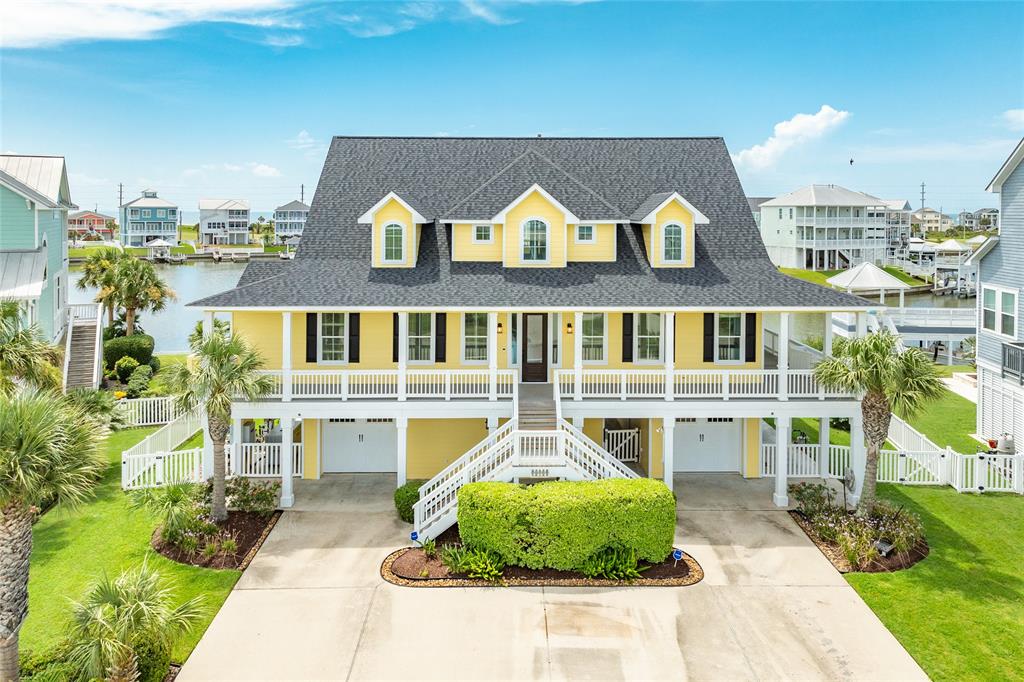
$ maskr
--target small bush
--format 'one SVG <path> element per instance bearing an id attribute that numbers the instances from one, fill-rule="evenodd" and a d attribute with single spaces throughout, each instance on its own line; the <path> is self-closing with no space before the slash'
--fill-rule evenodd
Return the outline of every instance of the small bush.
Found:
<path id="1" fill-rule="evenodd" d="M 127 383 L 131 375 L 140 364 L 133 357 L 127 356 L 123 356 L 116 361 L 114 365 L 114 372 L 118 379 L 122 383 Z"/>
<path id="2" fill-rule="evenodd" d="M 482 579 L 493 583 L 500 582 L 506 562 L 495 552 L 485 549 L 475 549 L 468 553 L 465 563 L 465 573 L 469 578 Z"/>
<path id="3" fill-rule="evenodd" d="M 621 580 L 629 582 L 641 577 L 641 569 L 639 569 L 635 551 L 612 548 L 606 548 L 585 560 L 580 570 L 587 578 L 603 578 L 613 580 Z"/>
<path id="4" fill-rule="evenodd" d="M 855 517 L 851 516 L 851 521 L 846 524 L 839 534 L 837 540 L 842 553 L 854 570 L 860 570 L 878 558 L 878 552 L 874 544 L 875 536 L 872 528 Z"/>
<path id="5" fill-rule="evenodd" d="M 68 660 L 69 647 L 66 641 L 53 648 L 41 653 L 36 653 L 29 651 L 19 653 L 19 667 L 22 680 L 47 682 L 72 679 L 77 671 L 73 663 Z"/>
<path id="6" fill-rule="evenodd" d="M 157 642 L 144 639 L 133 644 L 133 649 L 136 656 L 140 682 L 161 682 L 166 678 L 171 662 L 171 652 L 168 647 Z"/>
<path id="7" fill-rule="evenodd" d="M 411 480 L 394 490 L 394 503 L 400 519 L 411 524 L 414 520 L 414 514 L 413 507 L 419 499 L 419 490 L 425 482 L 424 480 Z"/>
<path id="8" fill-rule="evenodd" d="M 443 546 L 440 551 L 440 557 L 442 562 L 452 574 L 461 574 L 466 572 L 470 553 L 468 549 L 461 545 L 454 544 Z"/>
<path id="9" fill-rule="evenodd" d="M 148 365 L 139 365 L 131 374 L 126 386 L 126 395 L 130 398 L 137 398 L 143 395 L 148 389 L 150 381 L 152 377 L 152 368 Z"/>
<path id="10" fill-rule="evenodd" d="M 148 365 L 154 374 L 160 370 L 161 362 L 158 356 L 153 355 L 148 363 Z"/>
<path id="11" fill-rule="evenodd" d="M 234 537 L 227 537 L 221 543 L 221 551 L 227 555 L 233 555 L 237 553 L 238 549 L 238 544 Z"/>
<path id="12" fill-rule="evenodd" d="M 434 539 L 427 539 L 420 544 L 424 553 L 425 558 L 431 559 L 437 556 L 436 543 Z"/>
<path id="13" fill-rule="evenodd" d="M 893 544 L 893 551 L 899 554 L 907 554 L 924 539 L 924 527 L 919 517 L 903 508 L 885 500 L 877 500 L 870 513 L 868 521 L 873 527 L 877 538 Z"/>
<path id="14" fill-rule="evenodd" d="M 154 343 L 153 337 L 143 334 L 135 334 L 131 336 L 121 336 L 112 338 L 104 343 L 103 354 L 106 367 L 112 368 L 119 359 L 125 356 L 131 357 L 139 364 L 148 364 L 153 357 Z"/>
<path id="15" fill-rule="evenodd" d="M 273 514 L 278 504 L 281 484 L 277 481 L 255 481 L 245 477 L 237 476 L 226 479 L 226 497 L 231 508 L 243 512 L 255 513 L 263 517 L 268 517 Z M 208 497 L 212 497 L 212 481 L 208 486 Z"/>
<path id="16" fill-rule="evenodd" d="M 824 510 L 832 507 L 835 496 L 835 492 L 825 484 L 800 482 L 789 486 L 789 492 L 797 502 L 797 510 L 805 516 L 810 518 Z"/>
<path id="17" fill-rule="evenodd" d="M 192 484 L 176 484 L 155 488 L 144 489 L 131 494 L 130 505 L 132 509 L 148 509 L 157 516 L 160 526 L 160 534 L 163 541 L 187 551 L 194 551 L 193 543 L 184 541 L 189 537 L 209 535 L 209 525 L 203 517 L 204 511 L 199 486 Z"/>

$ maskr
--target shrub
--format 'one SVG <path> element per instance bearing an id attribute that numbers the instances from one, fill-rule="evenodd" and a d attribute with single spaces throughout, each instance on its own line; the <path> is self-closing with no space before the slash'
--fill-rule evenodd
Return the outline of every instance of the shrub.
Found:
<path id="1" fill-rule="evenodd" d="M 47 682 L 72 679 L 76 672 L 75 668 L 72 662 L 68 660 L 70 645 L 65 641 L 53 648 L 41 653 L 36 653 L 29 651 L 19 653 L 19 667 L 21 676 L 24 681 L 34 680 L 42 682 Z"/>
<path id="2" fill-rule="evenodd" d="M 133 358 L 129 356 L 123 356 L 116 361 L 114 365 L 114 371 L 116 376 L 121 383 L 127 383 L 131 375 L 140 364 Z"/>
<path id="3" fill-rule="evenodd" d="M 805 516 L 810 518 L 833 506 L 833 501 L 835 497 L 835 492 L 825 484 L 801 482 L 789 485 L 789 491 L 797 502 L 797 510 Z"/>
<path id="4" fill-rule="evenodd" d="M 158 372 L 161 366 L 161 362 L 158 356 L 154 355 L 149 361 L 148 364 L 154 374 Z"/>
<path id="5" fill-rule="evenodd" d="M 105 364 L 108 368 L 112 368 L 117 360 L 125 356 L 131 357 L 139 364 L 148 364 L 153 356 L 154 342 L 153 337 L 143 334 L 136 334 L 129 336 L 112 338 L 104 343 L 103 351 Z"/>
<path id="6" fill-rule="evenodd" d="M 122 428 L 127 424 L 124 412 L 117 407 L 117 395 L 105 390 L 83 388 L 79 388 L 68 392 L 67 399 L 78 406 L 88 415 L 104 426 L 116 430 Z"/>
<path id="7" fill-rule="evenodd" d="M 907 554 L 924 539 L 924 528 L 919 517 L 903 508 L 885 500 L 877 500 L 870 513 L 868 521 L 874 529 L 876 538 L 891 543 L 896 554 Z"/>
<path id="8" fill-rule="evenodd" d="M 130 398 L 138 398 L 148 389 L 152 373 L 152 368 L 148 365 L 139 365 L 130 375 L 126 388 L 126 395 Z"/>
<path id="9" fill-rule="evenodd" d="M 411 524 L 414 520 L 414 514 L 413 507 L 419 499 L 419 490 L 425 482 L 424 480 L 411 480 L 394 490 L 394 503 L 400 519 Z"/>
<path id="10" fill-rule="evenodd" d="M 579 571 L 589 578 L 603 578 L 613 580 L 631 581 L 641 577 L 641 569 L 639 569 L 635 551 L 631 549 L 627 550 L 608 547 L 585 560 Z"/>
<path id="11" fill-rule="evenodd" d="M 171 653 L 170 648 L 148 638 L 143 638 L 132 645 L 133 650 L 137 658 L 138 678 L 141 682 L 162 682 L 167 676 L 171 661 Z"/>
<path id="12" fill-rule="evenodd" d="M 230 507 L 238 511 L 254 513 L 264 517 L 269 517 L 277 508 L 281 484 L 277 481 L 255 481 L 246 477 L 236 476 L 227 479 L 225 483 L 226 496 Z M 212 497 L 212 481 L 207 483 L 204 496 L 205 504 L 209 504 Z"/>
<path id="13" fill-rule="evenodd" d="M 860 522 L 857 517 L 849 516 L 849 522 L 844 525 L 837 538 L 838 544 L 844 556 L 854 570 L 858 570 L 868 565 L 878 558 L 878 552 L 874 544 L 875 537 L 873 530 L 868 524 Z"/>
<path id="14" fill-rule="evenodd" d="M 158 517 L 160 527 L 161 539 L 169 544 L 180 547 L 188 552 L 193 543 L 182 543 L 190 535 L 206 535 L 207 525 L 202 518 L 203 510 L 199 486 L 192 484 L 176 484 L 160 487 L 141 490 L 132 494 L 130 506 L 134 509 L 148 509 Z"/>
<path id="15" fill-rule="evenodd" d="M 581 570 L 588 558 L 608 548 L 633 550 L 638 561 L 660 563 L 671 551 L 675 528 L 675 500 L 670 490 L 662 482 L 652 479 L 608 479 L 582 482 L 553 481 L 525 487 L 507 483 L 472 483 L 459 489 L 458 521 L 461 537 L 469 548 L 492 550 L 508 564 L 537 569 L 546 567 L 562 570 Z"/>
<path id="16" fill-rule="evenodd" d="M 470 553 L 468 549 L 461 545 L 455 544 L 443 546 L 440 551 L 440 557 L 442 562 L 448 569 L 451 573 L 460 574 L 466 572 Z"/>
<path id="17" fill-rule="evenodd" d="M 498 553 L 485 549 L 469 550 L 465 562 L 465 572 L 468 577 L 484 580 L 495 583 L 500 581 L 506 563 Z"/>
<path id="18" fill-rule="evenodd" d="M 421 545 L 425 558 L 431 559 L 437 556 L 437 552 L 436 543 L 434 539 L 427 539 L 422 542 Z"/>

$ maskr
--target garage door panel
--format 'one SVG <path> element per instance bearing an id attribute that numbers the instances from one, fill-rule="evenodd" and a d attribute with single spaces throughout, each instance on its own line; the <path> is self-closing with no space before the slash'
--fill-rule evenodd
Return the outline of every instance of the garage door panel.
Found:
<path id="1" fill-rule="evenodd" d="M 740 472 L 742 439 L 741 432 L 742 420 L 726 418 L 692 419 L 678 419 L 674 431 L 674 445 L 673 460 L 674 470 L 678 472 Z"/>
<path id="2" fill-rule="evenodd" d="M 397 468 L 397 431 L 393 422 L 389 420 L 328 420 L 323 427 L 323 473 L 354 473 L 395 472 Z"/>

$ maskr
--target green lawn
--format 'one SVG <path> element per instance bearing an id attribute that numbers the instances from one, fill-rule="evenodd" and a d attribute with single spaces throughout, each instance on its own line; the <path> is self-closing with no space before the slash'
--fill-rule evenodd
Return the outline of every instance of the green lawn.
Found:
<path id="1" fill-rule="evenodd" d="M 198 239 L 198 225 L 181 225 L 179 229 L 179 240 L 183 241 L 187 241 L 189 240 L 194 241 Z"/>
<path id="2" fill-rule="evenodd" d="M 969 436 L 976 431 L 976 404 L 946 389 L 941 399 L 929 404 L 921 413 L 908 420 L 909 424 L 926 436 L 940 447 L 951 447 L 958 452 L 969 454 L 976 452 L 979 446 L 979 442 Z"/>
<path id="3" fill-rule="evenodd" d="M 830 287 L 826 280 L 844 271 L 841 270 L 821 271 L 811 271 L 793 268 L 779 268 L 780 272 L 792 277 L 824 286 Z M 926 282 L 917 278 L 913 277 L 894 267 L 890 266 L 886 266 L 882 268 L 890 274 L 907 284 L 913 286 L 918 286 L 926 284 Z"/>
<path id="4" fill-rule="evenodd" d="M 200 626 L 175 648 L 174 659 L 182 662 L 190 653 L 241 574 L 234 570 L 211 570 L 174 563 L 151 550 L 149 543 L 156 524 L 149 512 L 129 510 L 127 497 L 120 489 L 120 452 L 153 432 L 155 428 L 118 431 L 108 439 L 106 449 L 111 464 L 95 491 L 94 497 L 77 509 L 70 511 L 58 507 L 45 514 L 34 527 L 34 545 L 30 567 L 29 616 L 21 632 L 21 651 L 43 652 L 57 644 L 64 634 L 70 612 L 68 599 L 81 599 L 91 583 L 104 573 L 113 575 L 148 558 L 149 564 L 159 570 L 162 576 L 174 584 L 176 595 L 183 600 L 200 594 L 204 595 L 208 611 Z"/>
<path id="5" fill-rule="evenodd" d="M 959 494 L 951 488 L 879 485 L 881 495 L 917 513 L 923 520 L 931 549 L 929 557 L 906 571 L 878 574 L 850 573 L 845 578 L 930 676 L 937 680 L 1024 680 L 1024 639 L 1019 631 L 1024 620 L 1024 575 L 1021 571 L 1021 548 L 1024 544 L 1024 500 L 1018 496 L 997 494 Z"/>
<path id="6" fill-rule="evenodd" d="M 108 245 L 100 243 L 90 245 L 77 247 L 68 247 L 68 258 L 87 258 L 92 250 L 103 248 L 112 248 Z"/>
<path id="7" fill-rule="evenodd" d="M 937 373 L 941 377 L 949 378 L 956 373 L 963 373 L 974 372 L 976 368 L 970 365 L 952 365 L 936 364 Z"/>
<path id="8" fill-rule="evenodd" d="M 187 358 L 187 354 L 157 354 L 160 361 L 160 369 L 152 378 L 149 385 L 149 395 L 160 396 L 170 395 L 172 391 L 170 387 L 167 383 L 171 374 L 171 369 L 174 365 L 184 363 Z"/>

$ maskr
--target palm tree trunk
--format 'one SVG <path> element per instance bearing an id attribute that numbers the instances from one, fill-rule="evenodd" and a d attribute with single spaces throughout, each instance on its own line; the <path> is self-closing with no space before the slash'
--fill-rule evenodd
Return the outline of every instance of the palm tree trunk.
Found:
<path id="1" fill-rule="evenodd" d="M 17 502 L 11 502 L 0 513 L 0 593 L 3 597 L 0 601 L 0 682 L 18 681 L 19 677 L 18 648 L 19 630 L 28 612 L 28 594 L 29 560 L 32 548 L 32 513 Z"/>
<path id="2" fill-rule="evenodd" d="M 119 656 L 108 671 L 106 682 L 137 682 L 139 679 L 138 662 L 137 656 L 130 648 L 126 648 L 125 653 Z"/>
<path id="3" fill-rule="evenodd" d="M 125 312 L 125 335 L 130 336 L 134 334 L 135 318 L 136 312 L 135 308 L 130 307 L 126 307 Z"/>
<path id="4" fill-rule="evenodd" d="M 213 485 L 211 505 L 211 516 L 214 522 L 219 523 L 227 521 L 226 496 L 226 468 L 224 442 L 227 435 L 227 424 L 223 421 L 212 416 L 207 419 L 210 436 L 213 440 Z"/>
<path id="5" fill-rule="evenodd" d="M 115 320 L 115 307 L 112 301 L 108 301 L 106 304 L 107 313 L 108 317 L 108 327 L 113 327 Z"/>
<path id="6" fill-rule="evenodd" d="M 867 445 L 865 470 L 861 496 L 858 505 L 858 513 L 863 515 L 870 512 L 876 502 L 877 472 L 879 453 L 886 440 L 891 419 L 891 412 L 887 398 L 884 393 L 876 391 L 869 391 L 862 400 L 862 413 L 864 425 L 864 434 Z"/>

